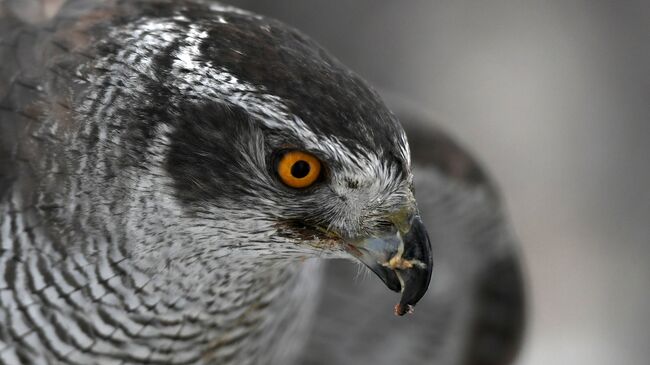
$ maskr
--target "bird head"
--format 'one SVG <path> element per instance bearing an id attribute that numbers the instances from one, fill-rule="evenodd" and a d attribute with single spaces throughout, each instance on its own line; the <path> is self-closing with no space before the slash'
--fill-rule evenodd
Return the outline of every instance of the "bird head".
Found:
<path id="1" fill-rule="evenodd" d="M 303 34 L 276 21 L 215 5 L 188 4 L 169 13 L 153 9 L 134 17 L 124 16 L 92 46 L 97 56 L 77 70 L 87 84 L 79 113 L 87 120 L 95 120 L 99 140 L 122 147 L 110 147 L 119 162 L 116 174 L 131 182 L 127 199 L 132 209 L 125 214 L 123 226 L 132 237 L 139 237 L 134 255 L 154 266 L 171 262 L 204 267 L 223 266 L 223 260 L 292 262 L 305 257 L 355 257 L 378 275 L 390 289 L 403 293 L 396 311 L 401 316 L 425 294 L 431 277 L 432 263 L 430 244 L 414 198 L 409 147 L 403 128 L 376 93 L 362 80 Z"/>

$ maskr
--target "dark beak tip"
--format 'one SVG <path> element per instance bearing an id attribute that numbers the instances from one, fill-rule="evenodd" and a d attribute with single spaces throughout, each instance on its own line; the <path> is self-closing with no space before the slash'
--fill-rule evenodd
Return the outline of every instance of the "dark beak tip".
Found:
<path id="1" fill-rule="evenodd" d="M 401 270 L 401 273 L 405 286 L 402 291 L 402 295 L 398 306 L 402 308 L 400 315 L 413 311 L 413 307 L 423 298 L 427 291 L 430 283 L 431 273 L 430 266 L 426 266 L 428 267 L 423 269 L 417 268 L 413 268 L 406 272 Z"/>
<path id="2" fill-rule="evenodd" d="M 405 249 L 405 256 L 409 259 L 415 259 L 424 264 L 424 268 L 416 266 L 409 269 L 399 271 L 399 274 L 404 284 L 401 300 L 395 308 L 395 313 L 401 316 L 407 313 L 412 313 L 414 307 L 421 299 L 425 294 L 428 289 L 431 280 L 433 263 L 431 246 L 429 238 L 425 228 L 420 218 L 416 217 L 413 221 L 412 227 L 406 235 L 404 239 Z"/>

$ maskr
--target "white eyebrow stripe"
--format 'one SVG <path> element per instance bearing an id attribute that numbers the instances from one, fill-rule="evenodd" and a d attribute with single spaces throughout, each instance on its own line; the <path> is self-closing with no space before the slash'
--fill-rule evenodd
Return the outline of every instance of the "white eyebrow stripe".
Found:
<path id="1" fill-rule="evenodd" d="M 250 84 L 238 78 L 223 67 L 215 68 L 207 62 L 199 71 L 200 75 L 191 76 L 191 86 L 187 82 L 187 76 L 185 80 L 177 78 L 173 82 L 175 87 L 182 89 L 184 94 L 198 97 L 202 99 L 209 98 L 230 103 L 243 109 L 266 127 L 271 129 L 288 130 L 309 149 L 321 151 L 329 157 L 339 161 L 345 165 L 356 165 L 362 168 L 367 164 L 362 164 L 358 161 L 359 153 L 351 150 L 335 136 L 328 136 L 316 134 L 300 117 L 292 113 L 280 97 L 265 92 L 264 88 Z M 362 146 L 356 146 L 363 154 L 374 161 L 368 161 L 370 165 L 380 164 L 376 154 L 367 150 Z"/>
<path id="2" fill-rule="evenodd" d="M 178 50 L 172 66 L 174 70 L 182 68 L 189 70 L 195 70 L 202 66 L 200 64 L 196 59 L 201 53 L 199 48 L 202 41 L 208 37 L 207 31 L 200 29 L 198 25 L 191 23 L 189 31 L 186 36 L 185 39 L 186 44 Z"/>

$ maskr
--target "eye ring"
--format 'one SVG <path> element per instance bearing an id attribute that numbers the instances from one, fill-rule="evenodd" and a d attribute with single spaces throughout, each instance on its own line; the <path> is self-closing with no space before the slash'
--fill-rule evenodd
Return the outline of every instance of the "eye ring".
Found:
<path id="1" fill-rule="evenodd" d="M 301 151 L 289 151 L 282 155 L 277 164 L 277 173 L 281 181 L 286 185 L 292 188 L 300 189 L 308 187 L 314 184 L 318 179 L 321 173 L 321 162 L 317 157 L 307 152 Z"/>

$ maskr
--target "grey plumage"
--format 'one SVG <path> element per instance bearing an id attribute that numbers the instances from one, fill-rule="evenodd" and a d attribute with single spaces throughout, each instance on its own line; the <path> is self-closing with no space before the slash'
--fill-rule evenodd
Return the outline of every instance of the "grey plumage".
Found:
<path id="1" fill-rule="evenodd" d="M 321 290 L 321 261 L 301 259 L 347 257 L 346 251 L 321 229 L 346 237 L 373 235 L 384 229 L 388 213 L 412 204 L 408 147 L 397 121 L 370 88 L 306 37 L 277 22 L 209 2 L 127 1 L 69 1 L 54 20 L 33 27 L 6 15 L 0 30 L 0 172 L 0 359 L 6 363 L 290 363 L 421 363 L 428 360 L 443 364 L 494 364 L 507 362 L 516 349 L 521 327 L 521 284 L 511 237 L 493 188 L 470 157 L 441 134 L 416 123 L 415 118 L 403 117 L 412 147 L 418 202 L 432 239 L 437 265 L 431 291 L 412 318 L 398 319 L 389 315 L 394 298 L 371 282 L 355 286 L 340 263 L 327 263 L 325 289 Z M 328 187 L 298 194 L 279 186 L 269 171 L 277 146 L 294 146 L 319 152 L 331 168 Z M 494 307 L 505 312 L 504 321 L 480 327 L 480 310 Z M 508 292 L 483 299 L 481 289 L 490 290 L 492 277 L 506 281 Z M 482 336 L 502 342 L 484 349 Z M 483 351 L 479 360 L 467 356 Z"/>

